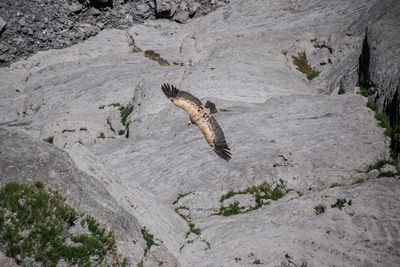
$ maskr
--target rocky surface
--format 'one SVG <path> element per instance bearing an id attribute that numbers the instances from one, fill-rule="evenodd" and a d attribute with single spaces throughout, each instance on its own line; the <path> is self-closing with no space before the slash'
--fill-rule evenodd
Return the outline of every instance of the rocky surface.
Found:
<path id="1" fill-rule="evenodd" d="M 396 1 L 387 12 L 367 29 L 365 43 L 365 56 L 368 60 L 365 67 L 366 77 L 368 83 L 372 86 L 377 89 L 375 94 L 370 97 L 377 105 L 379 111 L 383 111 L 387 113 L 390 119 L 391 126 L 397 133 L 393 135 L 392 146 L 397 157 L 398 166 L 400 166 L 400 88 L 400 55 L 396 52 L 396 47 L 400 47 L 400 26 L 398 22 L 398 17 L 400 13 L 400 2 Z"/>
<path id="2" fill-rule="evenodd" d="M 39 144 L 69 156 L 86 180 L 100 183 L 106 191 L 93 197 L 99 204 L 107 199 L 137 221 L 135 229 L 146 226 L 162 246 L 151 247 L 154 254 L 144 258 L 144 266 L 154 266 L 162 261 L 165 266 L 174 266 L 174 259 L 180 266 L 252 266 L 257 263 L 266 266 L 292 266 L 307 262 L 308 266 L 395 266 L 400 259 L 399 228 L 400 216 L 399 201 L 400 185 L 398 176 L 378 178 L 382 170 L 369 170 L 369 166 L 389 156 L 388 143 L 371 110 L 366 107 L 367 99 L 355 93 L 359 60 L 366 31 L 391 8 L 394 2 L 370 1 L 277 1 L 254 0 L 250 1 L 234 1 L 207 16 L 196 18 L 183 25 L 164 19 L 133 26 L 126 30 L 104 30 L 95 37 L 65 49 L 40 52 L 0 70 L 0 120 L 3 137 L 17 135 L 36 143 L 53 136 L 55 149 L 48 144 Z M 195 126 L 187 126 L 187 115 L 168 101 L 160 89 L 161 83 L 170 83 L 199 97 L 204 102 L 210 99 L 220 111 L 214 115 L 224 131 L 232 153 L 232 160 L 227 163 L 216 156 Z M 289 191 L 284 197 L 247 213 L 226 217 L 214 214 L 221 208 L 220 198 L 230 190 L 243 190 L 264 181 L 273 184 L 282 183 Z M 309 81 L 292 59 L 305 51 L 309 65 L 321 74 Z M 129 118 L 129 138 L 118 133 L 124 128 L 119 107 L 134 106 Z M 250 195 L 244 193 L 233 198 L 246 206 L 254 205 Z M 315 206 L 325 205 L 326 211 L 316 215 Z M 341 208 L 335 206 L 339 199 L 348 201 Z M 5 156 L 3 162 L 19 161 L 14 157 Z M 24 144 L 15 148 L 24 151 Z M 159 255 L 166 255 L 165 264 Z M 6 139 L 10 147 L 12 138 Z M 224 205 L 233 204 L 227 200 Z"/>
<path id="3" fill-rule="evenodd" d="M 119 0 L 104 1 L 78 0 L 61 0 L 25 1 L 3 0 L 0 4 L 0 65 L 8 65 L 16 59 L 28 56 L 35 52 L 52 48 L 63 48 L 82 41 L 99 33 L 104 28 L 127 28 L 136 23 L 140 23 L 147 19 L 154 19 L 158 17 L 167 17 L 184 24 L 191 17 L 204 15 L 229 2 L 225 0 L 217 1 L 212 4 L 209 0 L 162 0 L 158 1 L 150 0 L 131 1 Z"/>

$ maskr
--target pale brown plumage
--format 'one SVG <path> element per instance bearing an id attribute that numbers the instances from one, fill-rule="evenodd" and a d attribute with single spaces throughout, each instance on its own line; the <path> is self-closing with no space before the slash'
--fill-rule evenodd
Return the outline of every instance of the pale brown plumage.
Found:
<path id="1" fill-rule="evenodd" d="M 227 161 L 231 159 L 231 155 L 230 150 L 226 142 L 223 131 L 211 114 L 217 112 L 214 104 L 208 101 L 204 106 L 199 99 L 187 92 L 178 90 L 177 88 L 168 84 L 163 84 L 161 87 L 166 96 L 177 106 L 185 110 L 188 114 L 192 123 L 199 127 L 205 138 L 208 144 L 212 147 L 216 154 L 222 158 Z"/>

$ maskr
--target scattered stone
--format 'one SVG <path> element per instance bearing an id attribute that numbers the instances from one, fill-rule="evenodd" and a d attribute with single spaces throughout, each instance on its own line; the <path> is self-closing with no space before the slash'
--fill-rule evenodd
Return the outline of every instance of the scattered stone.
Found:
<path id="1" fill-rule="evenodd" d="M 157 15 L 161 16 L 162 17 L 168 17 L 170 16 L 171 4 L 171 0 L 157 0 L 155 1 L 156 5 L 156 11 Z"/>
<path id="2" fill-rule="evenodd" d="M 186 11 L 178 11 L 173 18 L 176 21 L 182 23 L 186 23 L 189 17 L 189 13 Z"/>

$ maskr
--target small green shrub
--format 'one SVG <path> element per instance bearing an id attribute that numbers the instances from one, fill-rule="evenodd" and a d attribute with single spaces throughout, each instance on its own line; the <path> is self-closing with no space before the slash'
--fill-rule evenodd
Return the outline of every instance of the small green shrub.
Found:
<path id="1" fill-rule="evenodd" d="M 51 136 L 45 139 L 42 140 L 51 144 L 53 144 L 54 140 L 54 136 Z"/>
<path id="2" fill-rule="evenodd" d="M 105 139 L 105 135 L 104 132 L 100 132 L 99 136 L 97 138 Z"/>
<path id="3" fill-rule="evenodd" d="M 236 202 L 232 203 L 227 207 L 221 207 L 219 212 L 218 215 L 228 216 L 241 213 L 241 211 L 243 208 L 244 207 L 239 207 L 239 203 L 238 201 L 234 201 Z"/>
<path id="4" fill-rule="evenodd" d="M 375 103 L 371 101 L 368 101 L 366 105 L 367 107 L 376 112 L 377 111 L 377 107 Z"/>
<path id="5" fill-rule="evenodd" d="M 314 69 L 308 74 L 306 75 L 308 76 L 306 76 L 309 81 L 310 81 L 317 77 L 320 73 L 320 71 Z"/>
<path id="6" fill-rule="evenodd" d="M 350 206 L 352 205 L 352 201 L 350 199 L 347 203 L 347 201 L 344 197 L 344 199 L 337 199 L 335 203 L 331 205 L 331 209 L 332 208 L 336 207 L 341 210 L 344 206 L 345 203 L 346 205 L 346 203 Z"/>
<path id="7" fill-rule="evenodd" d="M 63 133 L 68 132 L 75 132 L 75 130 L 73 129 L 65 129 L 61 132 Z"/>
<path id="8" fill-rule="evenodd" d="M 83 127 L 78 130 L 82 131 L 87 131 L 87 128 L 85 127 Z"/>
<path id="9" fill-rule="evenodd" d="M 190 223 L 188 224 L 189 228 L 189 231 L 185 234 L 185 238 L 186 238 L 191 234 L 189 233 L 193 233 L 199 236 L 200 234 L 201 236 L 201 230 L 200 228 L 196 228 L 194 223 Z"/>
<path id="10" fill-rule="evenodd" d="M 326 209 L 326 206 L 322 204 L 319 204 L 315 206 L 314 209 L 316 214 L 318 215 L 324 213 Z"/>
<path id="11" fill-rule="evenodd" d="M 389 118 L 387 114 L 385 113 L 377 113 L 375 116 L 375 117 L 378 121 L 380 126 L 385 129 L 384 135 L 391 136 L 392 132 L 392 128 L 391 127 Z"/>
<path id="12" fill-rule="evenodd" d="M 150 233 L 146 227 L 143 227 L 141 230 L 142 235 L 146 242 L 146 247 L 144 253 L 145 257 L 147 255 L 151 247 L 151 246 L 155 245 L 159 245 L 154 242 L 154 235 L 150 234 Z"/>

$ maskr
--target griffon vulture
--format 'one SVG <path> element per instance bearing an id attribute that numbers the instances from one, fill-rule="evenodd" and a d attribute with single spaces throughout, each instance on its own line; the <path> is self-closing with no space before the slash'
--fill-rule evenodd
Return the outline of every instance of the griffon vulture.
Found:
<path id="1" fill-rule="evenodd" d="M 175 87 L 168 84 L 163 84 L 161 87 L 164 93 L 174 104 L 187 112 L 190 118 L 190 122 L 199 127 L 207 142 L 212 148 L 218 156 L 227 161 L 231 159 L 231 155 L 230 150 L 226 142 L 223 131 L 211 114 L 217 112 L 215 105 L 208 100 L 204 106 L 199 99 L 187 92 L 179 90 Z"/>

